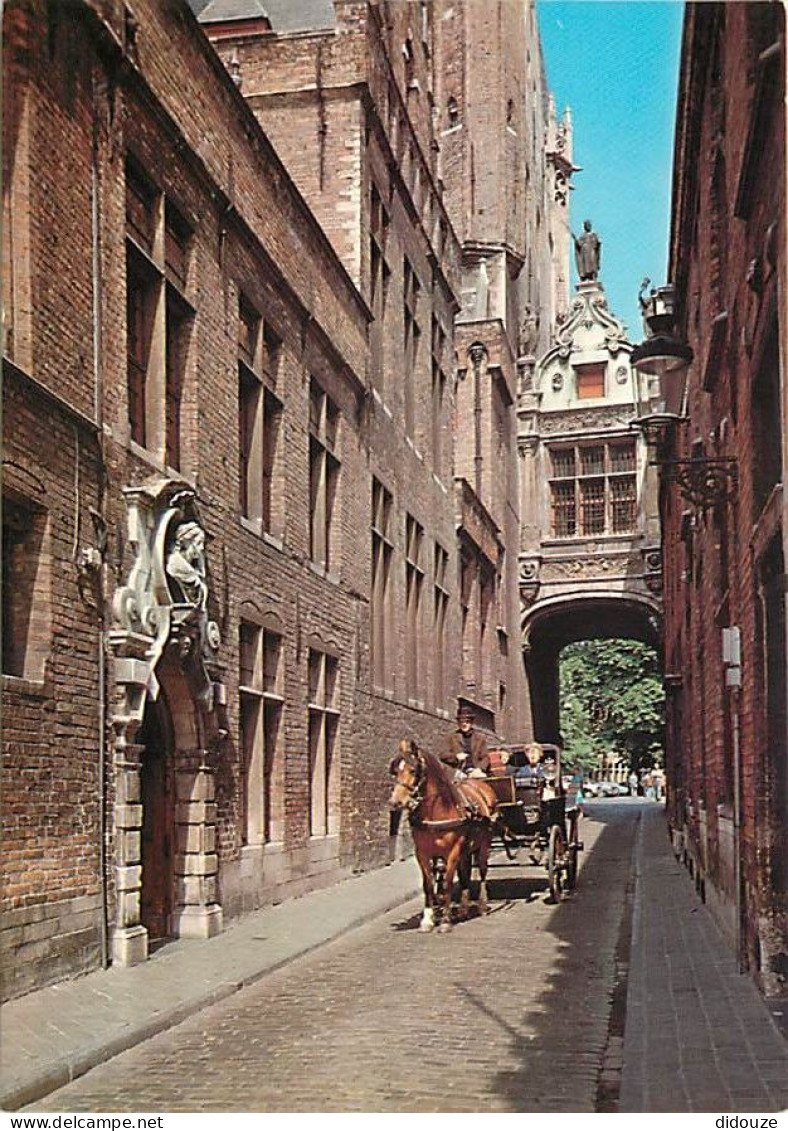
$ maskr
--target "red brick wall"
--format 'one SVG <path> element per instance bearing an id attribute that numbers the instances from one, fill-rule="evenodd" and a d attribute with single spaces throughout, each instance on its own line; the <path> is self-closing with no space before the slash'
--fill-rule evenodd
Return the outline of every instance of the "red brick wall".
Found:
<path id="1" fill-rule="evenodd" d="M 780 115 L 783 77 L 771 80 L 762 110 L 765 129 L 757 144 L 764 154 L 747 218 L 735 213 L 745 141 L 753 112 L 755 57 L 750 40 L 750 5 L 725 5 L 723 23 L 715 23 L 715 8 L 695 10 L 682 64 L 689 95 L 680 124 L 685 145 L 677 176 L 679 211 L 674 213 L 672 264 L 684 313 L 683 328 L 697 358 L 690 372 L 689 422 L 680 439 L 678 454 L 714 456 L 735 456 L 738 461 L 738 490 L 716 525 L 711 511 L 698 517 L 692 535 L 694 577 L 684 580 L 685 556 L 680 536 L 681 514 L 687 506 L 674 490 L 668 494 L 663 536 L 666 567 L 666 651 L 668 671 L 684 671 L 681 713 L 669 753 L 674 762 L 674 821 L 685 822 L 684 801 L 693 807 L 688 827 L 708 893 L 730 930 L 736 929 L 735 892 L 730 832 L 734 809 L 732 729 L 737 708 L 740 720 L 744 955 L 763 987 L 772 993 L 788 973 L 786 935 L 788 900 L 783 871 L 774 865 L 785 853 L 785 804 L 779 783 L 788 759 L 785 738 L 770 746 L 767 734 L 759 586 L 760 560 L 771 535 L 781 539 L 780 504 L 764 511 L 754 502 L 754 485 L 767 444 L 778 445 L 779 422 L 772 418 L 767 435 L 758 429 L 754 387 L 760 358 L 776 318 L 784 337 L 785 302 L 778 289 L 785 270 L 784 116 Z M 721 628 L 738 624 L 742 641 L 742 686 L 740 694 L 726 690 L 721 651 Z M 728 313 L 717 356 L 712 355 L 713 321 L 723 311 Z M 714 164 L 719 136 L 724 164 L 714 186 Z M 714 89 L 712 57 L 718 47 L 719 89 Z M 688 203 L 696 192 L 699 206 L 696 224 Z M 715 191 L 721 215 L 715 220 Z M 774 73 L 784 75 L 784 58 Z"/>

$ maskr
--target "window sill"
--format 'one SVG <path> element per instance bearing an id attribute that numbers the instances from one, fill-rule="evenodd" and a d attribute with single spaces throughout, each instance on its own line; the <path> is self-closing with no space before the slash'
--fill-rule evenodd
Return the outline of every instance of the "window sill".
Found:
<path id="1" fill-rule="evenodd" d="M 12 692 L 32 698 L 43 699 L 49 698 L 52 694 L 49 680 L 45 677 L 39 680 L 2 673 L 2 690 L 7 693 Z"/>
<path id="2" fill-rule="evenodd" d="M 545 547 L 552 547 L 561 548 L 574 545 L 581 547 L 591 541 L 602 542 L 611 542 L 617 544 L 623 544 L 629 542 L 642 540 L 645 536 L 639 530 L 626 533 L 600 533 L 596 534 L 560 536 L 554 535 L 550 538 L 543 539 L 541 545 Z"/>
<path id="3" fill-rule="evenodd" d="M 411 437 L 406 435 L 405 437 L 405 441 L 407 445 L 411 449 L 418 460 L 423 463 L 424 461 L 424 457 L 416 447 L 414 442 Z"/>
<path id="4" fill-rule="evenodd" d="M 337 587 L 341 584 L 338 576 L 328 571 L 321 565 L 312 561 L 308 561 L 307 564 L 309 569 L 318 577 Z"/>
<path id="5" fill-rule="evenodd" d="M 433 472 L 432 475 L 433 480 L 443 493 L 444 495 L 448 495 L 448 488 L 437 474 Z"/>

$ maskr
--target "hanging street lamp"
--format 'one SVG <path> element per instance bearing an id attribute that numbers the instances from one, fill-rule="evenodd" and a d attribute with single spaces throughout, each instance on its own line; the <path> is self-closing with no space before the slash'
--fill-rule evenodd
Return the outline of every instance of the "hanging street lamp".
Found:
<path id="1" fill-rule="evenodd" d="M 636 415 L 632 425 L 641 429 L 650 448 L 665 455 L 672 448 L 679 426 L 687 421 L 687 375 L 694 356 L 691 347 L 677 337 L 674 287 L 670 285 L 654 288 L 645 296 L 650 280 L 644 279 L 639 297 L 647 337 L 633 349 L 631 357 Z M 693 457 L 689 459 L 659 458 L 650 462 L 661 470 L 664 481 L 676 484 L 684 498 L 698 510 L 703 511 L 731 498 L 737 482 L 737 460 L 730 458 Z"/>

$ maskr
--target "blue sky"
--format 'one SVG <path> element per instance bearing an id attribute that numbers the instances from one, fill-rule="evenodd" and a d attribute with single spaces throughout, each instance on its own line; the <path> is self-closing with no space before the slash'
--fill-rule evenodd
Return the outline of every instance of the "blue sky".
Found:
<path id="1" fill-rule="evenodd" d="M 603 240 L 601 277 L 613 312 L 627 324 L 632 341 L 643 337 L 636 297 L 641 279 L 648 275 L 656 286 L 666 282 L 669 229 L 671 170 L 683 4 L 677 0 L 538 0 L 537 9 L 550 89 L 554 92 L 559 113 L 569 104 L 574 122 L 574 162 L 584 170 L 575 175 L 571 204 L 571 229 L 578 234 L 586 217 Z"/>

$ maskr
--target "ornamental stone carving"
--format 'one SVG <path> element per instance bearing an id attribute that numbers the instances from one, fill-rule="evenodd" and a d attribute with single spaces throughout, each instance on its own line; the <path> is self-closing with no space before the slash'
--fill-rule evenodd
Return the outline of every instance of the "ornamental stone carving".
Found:
<path id="1" fill-rule="evenodd" d="M 218 625 L 208 616 L 209 587 L 204 531 L 199 518 L 193 489 L 179 480 L 157 479 L 124 490 L 127 507 L 127 543 L 135 556 L 125 584 L 118 586 L 112 604 L 114 626 L 109 635 L 110 650 L 115 658 L 116 706 L 114 722 L 117 729 L 141 723 L 147 693 L 155 700 L 160 692 L 156 669 L 167 647 L 174 646 L 182 661 L 188 660 L 188 672 L 197 703 L 206 715 L 211 714 L 224 693 L 216 688 L 216 660 L 221 641 Z"/>
<path id="2" fill-rule="evenodd" d="M 544 413 L 539 425 L 543 434 L 568 433 L 581 430 L 599 431 L 620 428 L 627 428 L 634 416 L 634 411 L 625 412 L 629 406 L 616 405 L 597 409 L 577 410 L 570 409 L 562 412 Z"/>
<path id="3" fill-rule="evenodd" d="M 589 550 L 589 556 L 558 559 L 547 559 L 543 561 L 541 573 L 542 581 L 547 582 L 557 580 L 597 577 L 601 575 L 625 575 L 627 571 L 628 558 L 625 554 L 617 557 L 601 557 Z"/>

